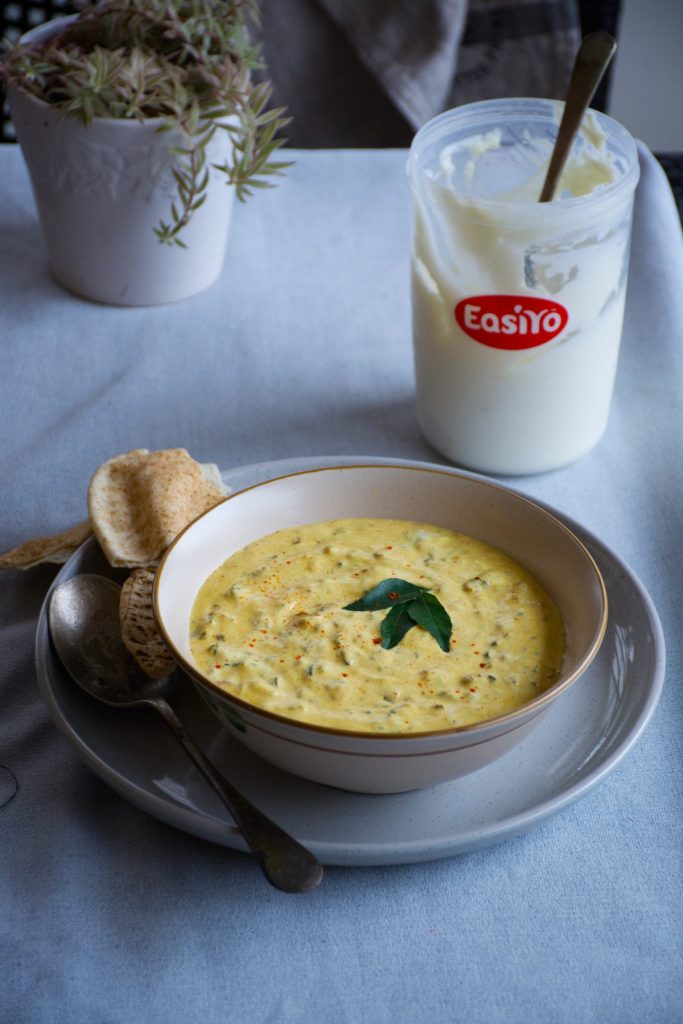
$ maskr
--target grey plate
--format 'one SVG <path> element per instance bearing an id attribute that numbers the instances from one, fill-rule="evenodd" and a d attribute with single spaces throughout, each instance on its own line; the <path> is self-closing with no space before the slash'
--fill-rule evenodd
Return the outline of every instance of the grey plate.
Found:
<path id="1" fill-rule="evenodd" d="M 176 710 L 207 754 L 246 794 L 329 865 L 371 865 L 419 862 L 457 854 L 500 841 L 525 830 L 574 802 L 607 776 L 635 744 L 652 715 L 661 692 L 664 672 L 664 642 L 656 610 L 640 582 L 611 550 L 575 522 L 550 509 L 585 541 L 605 577 L 611 615 L 602 649 L 586 673 L 545 716 L 541 727 L 500 761 L 463 779 L 408 794 L 373 796 L 343 792 L 299 779 L 267 764 L 226 735 L 188 682 L 173 700 Z M 219 802 L 162 723 L 153 713 L 117 711 L 92 701 L 73 684 L 62 668 L 51 645 L 47 623 L 47 597 L 39 617 L 36 639 L 36 662 L 40 688 L 54 721 L 97 775 L 136 806 L 172 825 L 203 838 L 241 851 L 247 848 Z M 334 457 L 289 460 L 242 467 L 222 474 L 233 491 L 278 475 L 321 466 L 380 462 L 395 465 L 426 465 L 405 460 Z M 53 585 L 81 572 L 96 571 L 118 579 L 124 576 L 109 568 L 93 539 L 81 547 L 58 574 Z"/>

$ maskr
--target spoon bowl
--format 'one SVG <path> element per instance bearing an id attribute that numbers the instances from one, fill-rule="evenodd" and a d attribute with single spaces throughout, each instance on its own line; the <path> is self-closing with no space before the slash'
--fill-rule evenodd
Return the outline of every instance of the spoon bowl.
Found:
<path id="1" fill-rule="evenodd" d="M 322 880 L 323 868 L 315 857 L 246 799 L 233 785 L 220 774 L 194 742 L 167 701 L 178 685 L 177 673 L 158 679 L 152 679 L 142 672 L 124 645 L 120 635 L 119 612 L 120 589 L 112 580 L 93 574 L 82 574 L 65 581 L 53 591 L 48 610 L 50 633 L 59 658 L 75 682 L 91 696 L 111 706 L 126 708 L 148 707 L 158 712 L 206 779 L 214 788 L 233 817 L 268 881 L 277 888 L 287 892 L 304 892 L 315 888 Z"/>
<path id="2" fill-rule="evenodd" d="M 82 574 L 60 585 L 54 592 L 50 601 L 48 617 L 52 639 L 63 665 L 79 686 L 92 696 L 112 706 L 133 707 L 150 700 L 170 697 L 177 687 L 178 680 L 176 674 L 153 680 L 141 670 L 122 642 L 119 623 L 119 608 L 120 588 L 111 580 L 92 574 Z"/>

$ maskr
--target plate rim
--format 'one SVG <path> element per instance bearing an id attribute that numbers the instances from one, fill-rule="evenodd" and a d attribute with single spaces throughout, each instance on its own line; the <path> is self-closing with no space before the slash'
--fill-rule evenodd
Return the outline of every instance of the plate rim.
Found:
<path id="1" fill-rule="evenodd" d="M 610 775 L 635 746 L 654 714 L 663 688 L 666 660 L 664 635 L 655 605 L 640 578 L 612 548 L 575 519 L 536 497 L 531 497 L 532 501 L 555 516 L 577 534 L 594 556 L 594 545 L 631 581 L 641 602 L 650 628 L 653 646 L 653 671 L 633 724 L 618 746 L 585 776 L 534 805 L 508 817 L 490 822 L 488 826 L 435 838 L 382 842 L 339 842 L 300 835 L 296 836 L 328 865 L 359 866 L 414 863 L 453 856 L 501 842 L 533 827 L 569 806 L 590 792 Z M 52 691 L 47 653 L 51 645 L 47 623 L 47 609 L 52 592 L 59 584 L 85 546 L 97 543 L 89 537 L 59 570 L 48 589 L 40 609 L 35 631 L 34 654 L 39 688 L 54 724 L 76 749 L 86 764 L 99 778 L 136 807 L 171 826 L 212 842 L 246 852 L 247 847 L 238 829 L 227 817 L 223 820 L 169 801 L 161 795 L 148 791 L 104 762 L 62 713 Z M 253 478 L 261 474 L 295 472 L 297 466 L 320 468 L 337 465 L 371 465 L 376 464 L 428 468 L 488 481 L 492 478 L 456 467 L 418 460 L 375 456 L 339 456 L 305 456 L 243 464 L 220 470 L 225 480 L 247 474 Z M 529 495 L 505 482 L 494 479 L 496 483 L 529 500 Z M 361 800 L 368 794 L 355 794 Z"/>

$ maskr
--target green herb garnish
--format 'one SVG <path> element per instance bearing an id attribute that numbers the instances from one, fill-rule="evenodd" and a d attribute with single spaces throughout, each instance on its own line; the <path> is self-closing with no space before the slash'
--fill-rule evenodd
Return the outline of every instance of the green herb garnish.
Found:
<path id="1" fill-rule="evenodd" d="M 449 615 L 438 599 L 432 593 L 424 592 L 408 606 L 408 613 L 414 621 L 425 629 L 436 639 L 439 646 L 445 652 L 449 651 L 452 623 Z"/>
<path id="2" fill-rule="evenodd" d="M 391 607 L 412 601 L 427 589 L 398 578 L 390 578 L 382 581 L 356 601 L 346 606 L 344 610 L 357 611 L 372 611 Z"/>
<path id="3" fill-rule="evenodd" d="M 397 645 L 406 634 L 416 623 L 411 617 L 409 613 L 409 605 L 403 604 L 398 604 L 390 610 L 382 622 L 380 632 L 382 643 L 382 648 L 389 649 Z"/>
<path id="4" fill-rule="evenodd" d="M 356 601 L 344 607 L 346 611 L 372 611 L 389 608 L 390 610 L 382 622 L 380 631 L 382 648 L 389 649 L 397 645 L 414 625 L 419 625 L 433 636 L 444 653 L 449 651 L 452 623 L 448 613 L 436 596 L 429 592 L 429 589 L 398 578 L 390 578 L 381 582 Z"/>

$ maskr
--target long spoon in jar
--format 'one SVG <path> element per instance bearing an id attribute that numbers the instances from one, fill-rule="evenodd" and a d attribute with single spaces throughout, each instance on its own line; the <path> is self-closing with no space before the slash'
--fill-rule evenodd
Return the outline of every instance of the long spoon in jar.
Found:
<path id="1" fill-rule="evenodd" d="M 542 190 L 538 202 L 551 202 L 554 195 L 565 164 L 583 117 L 608 66 L 616 49 L 616 41 L 609 33 L 601 31 L 590 34 L 584 38 L 578 50 L 565 102 L 564 112 Z"/>

